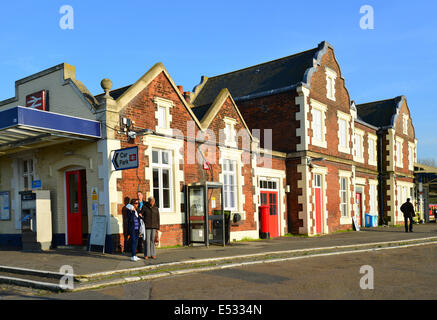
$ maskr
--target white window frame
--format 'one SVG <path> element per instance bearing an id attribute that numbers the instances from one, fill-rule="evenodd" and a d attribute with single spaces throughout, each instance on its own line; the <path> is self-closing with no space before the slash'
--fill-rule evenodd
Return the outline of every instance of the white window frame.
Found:
<path id="1" fill-rule="evenodd" d="M 173 178 L 172 151 L 168 150 L 159 149 L 153 148 L 152 151 L 151 165 L 152 167 L 151 190 L 151 194 L 154 195 L 156 189 L 158 189 L 159 196 L 159 210 L 162 212 L 173 212 L 174 205 L 173 200 L 173 189 L 174 187 L 173 182 Z M 164 202 L 164 198 L 163 193 L 164 195 L 163 180 L 163 170 L 168 170 L 169 174 L 169 195 L 170 207 L 166 208 L 163 207 Z M 158 174 L 159 184 L 158 188 L 153 184 L 153 174 L 154 170 L 158 170 Z M 162 158 L 163 154 L 168 154 L 168 164 L 162 163 Z M 158 163 L 153 162 L 153 152 L 158 152 Z"/>
<path id="2" fill-rule="evenodd" d="M 403 134 L 408 135 L 408 124 L 409 116 L 407 115 L 403 115 Z"/>
<path id="3" fill-rule="evenodd" d="M 327 148 L 326 135 L 327 130 L 326 127 L 326 116 L 327 106 L 315 100 L 311 99 L 311 105 L 312 109 L 311 110 L 312 116 L 311 127 L 313 130 L 313 135 L 311 139 L 311 141 L 312 145 L 324 148 Z M 315 110 L 319 111 L 321 116 L 320 121 L 321 119 L 321 135 L 320 139 L 315 138 L 314 131 L 315 121 L 314 123 L 315 118 L 314 113 L 315 115 Z"/>
<path id="4" fill-rule="evenodd" d="M 35 160 L 32 158 L 27 158 L 22 160 L 21 165 L 21 171 L 22 173 L 21 178 L 21 182 L 23 186 L 23 190 L 32 190 L 32 184 L 35 179 Z M 24 169 L 26 165 L 26 172 Z M 26 181 L 27 183 L 27 189 L 26 186 Z"/>
<path id="5" fill-rule="evenodd" d="M 336 91 L 335 89 L 337 74 L 335 71 L 327 67 L 325 67 L 326 79 L 326 84 L 327 98 L 333 101 L 336 101 Z"/>
<path id="6" fill-rule="evenodd" d="M 408 152 L 409 152 L 408 156 L 409 162 L 409 169 L 410 171 L 414 171 L 415 156 L 416 152 L 415 153 L 416 146 L 414 143 L 408 142 Z"/>
<path id="7" fill-rule="evenodd" d="M 155 131 L 158 133 L 169 135 L 173 134 L 172 133 L 171 124 L 172 120 L 172 116 L 170 113 L 170 108 L 174 107 L 174 105 L 173 101 L 158 97 L 154 97 L 154 102 L 156 106 L 155 116 L 157 125 L 156 124 Z M 164 120 L 165 123 L 163 123 L 162 114 L 160 110 L 163 110 L 163 108 L 165 113 Z"/>
<path id="8" fill-rule="evenodd" d="M 338 134 L 339 142 L 338 147 L 338 151 L 343 153 L 350 154 L 350 138 L 349 131 L 350 127 L 351 115 L 338 111 L 337 110 L 338 128 L 339 126 Z M 340 124 L 342 123 L 343 120 L 345 124 L 345 131 L 343 137 L 342 136 L 341 128 Z M 341 142 L 344 138 L 345 146 L 342 145 Z"/>
<path id="9" fill-rule="evenodd" d="M 277 178 L 264 177 L 260 177 L 259 180 L 259 187 L 260 191 L 278 191 L 279 193 L 279 179 Z M 264 187 L 261 185 L 265 183 L 268 184 L 269 182 L 271 182 L 272 183 L 272 187 L 266 186 L 268 187 Z M 273 182 L 275 184 L 275 188 L 273 188 Z"/>
<path id="10" fill-rule="evenodd" d="M 238 165 L 236 160 L 224 158 L 222 166 L 222 172 L 224 181 L 223 185 L 224 189 L 223 191 L 224 201 L 224 210 L 232 211 L 236 211 L 238 207 L 237 200 L 238 202 L 237 190 L 238 186 L 237 173 L 237 165 Z M 229 164 L 232 163 L 233 170 L 229 170 Z M 230 178 L 232 176 L 233 184 L 229 184 Z M 230 206 L 233 200 L 234 206 Z M 233 199 L 230 197 L 233 193 Z M 232 192 L 231 187 L 233 190 Z"/>
<path id="11" fill-rule="evenodd" d="M 350 224 L 352 223 L 351 218 L 351 207 L 350 203 L 351 191 L 350 191 L 352 172 L 339 170 L 339 195 L 340 203 L 339 207 L 340 217 L 340 223 L 341 225 Z M 346 199 L 347 197 L 346 205 L 347 215 L 343 217 L 342 206 L 346 203 L 342 202 L 342 193 L 345 192 L 342 188 L 342 178 L 346 179 Z"/>
<path id="12" fill-rule="evenodd" d="M 348 202 L 348 178 L 346 177 L 340 177 L 340 209 L 341 217 L 344 218 L 349 216 L 349 212 L 348 207 L 349 207 Z M 343 182 L 345 182 L 345 189 L 343 189 Z M 343 198 L 345 198 L 345 202 L 344 203 Z"/>
<path id="13" fill-rule="evenodd" d="M 355 129 L 354 136 L 354 161 L 364 163 L 364 142 L 363 144 L 364 138 L 364 131 L 357 129 Z M 357 147 L 359 146 L 359 150 L 360 152 L 358 155 L 358 151 Z M 357 143 L 357 139 L 359 138 L 359 143 Z"/>
<path id="14" fill-rule="evenodd" d="M 157 124 L 158 128 L 165 129 L 167 129 L 167 120 L 166 107 L 164 107 L 160 105 L 157 106 L 158 110 L 158 114 L 157 118 L 158 122 Z"/>
<path id="15" fill-rule="evenodd" d="M 236 133 L 235 126 L 237 122 L 234 118 L 224 117 L 225 129 L 224 131 L 225 135 L 225 145 L 229 147 L 237 147 Z"/>
<path id="16" fill-rule="evenodd" d="M 242 221 L 246 220 L 246 212 L 244 206 L 246 201 L 246 197 L 243 191 L 244 187 L 244 183 L 243 168 L 244 165 L 242 159 L 243 151 L 233 148 L 219 147 L 219 153 L 220 155 L 219 160 L 219 164 L 223 170 L 223 166 L 225 159 L 233 160 L 236 161 L 236 197 L 237 195 L 236 204 L 236 208 L 231 209 L 231 213 L 240 213 Z M 224 183 L 224 174 L 222 169 L 219 174 L 219 182 Z"/>
<path id="17" fill-rule="evenodd" d="M 321 110 L 317 109 L 313 109 L 312 113 L 313 115 L 312 127 L 313 131 L 313 139 L 315 140 L 322 141 L 323 130 L 322 125 L 322 116 L 323 114 Z"/>
<path id="18" fill-rule="evenodd" d="M 403 168 L 403 142 L 404 142 L 402 138 L 396 137 L 396 149 L 395 153 L 396 157 L 396 167 L 401 168 Z"/>
<path id="19" fill-rule="evenodd" d="M 375 215 L 378 213 L 378 187 L 377 189 L 378 184 L 377 180 L 369 180 L 369 196 L 370 210 L 370 214 Z"/>
<path id="20" fill-rule="evenodd" d="M 377 136 L 368 133 L 368 137 L 367 135 L 368 141 L 368 154 L 369 158 L 368 161 L 369 165 L 377 166 Z"/>

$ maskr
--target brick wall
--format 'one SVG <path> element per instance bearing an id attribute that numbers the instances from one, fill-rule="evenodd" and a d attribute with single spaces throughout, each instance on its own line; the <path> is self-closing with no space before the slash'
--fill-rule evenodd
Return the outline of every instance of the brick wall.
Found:
<path id="1" fill-rule="evenodd" d="M 299 106 L 295 105 L 295 99 L 298 93 L 295 90 L 287 92 L 246 101 L 237 102 L 238 107 L 247 125 L 251 130 L 260 129 L 260 147 L 277 151 L 288 152 L 296 151 L 296 145 L 301 141 L 296 135 L 296 130 L 301 124 L 296 119 L 296 114 L 299 110 Z M 272 130 L 272 148 L 265 145 L 264 138 L 264 130 Z"/>
<path id="2" fill-rule="evenodd" d="M 156 124 L 155 113 L 157 108 L 153 98 L 158 97 L 170 100 L 175 104 L 169 109 L 172 119 L 170 128 L 180 130 L 186 136 L 188 135 L 187 122 L 194 121 L 164 73 L 161 73 L 123 108 L 119 115 L 132 119 L 135 123 L 135 128 L 147 128 L 155 130 Z M 117 190 L 122 191 L 122 197 L 135 198 L 138 190 L 142 191 L 146 198 L 150 190 L 150 177 L 146 177 L 145 169 L 151 165 L 150 160 L 145 154 L 148 146 L 143 144 L 143 137 L 138 137 L 133 140 L 119 134 L 115 137 L 121 141 L 121 148 L 139 146 L 139 169 L 123 170 L 121 179 L 117 180 Z M 212 171 L 204 171 L 201 163 L 188 163 L 191 150 L 195 150 L 193 141 L 185 141 L 183 153 L 185 165 L 180 164 L 180 170 L 184 170 L 184 181 L 180 183 L 175 192 L 183 191 L 184 184 L 188 184 L 207 181 L 219 181 L 219 176 L 221 169 L 219 162 L 219 146 L 215 146 L 216 161 L 211 161 Z M 255 206 L 253 201 L 252 184 L 252 165 L 249 151 L 243 151 L 243 158 L 250 160 L 242 166 L 242 173 L 244 180 L 242 184 L 245 201 L 243 208 L 246 214 L 246 219 L 231 227 L 231 231 L 243 231 L 256 229 L 254 218 Z M 212 121 L 209 127 L 215 134 L 218 140 L 220 136 L 219 131 L 225 129 L 224 117 L 229 117 L 236 120 L 235 129 L 237 133 L 244 126 L 230 99 L 228 98 Z M 160 241 L 160 246 L 172 246 L 186 244 L 187 234 L 186 224 L 169 224 L 161 226 L 162 235 Z M 119 203 L 117 211 L 121 214 L 123 205 Z M 199 131 L 199 127 L 195 125 L 195 136 Z M 238 140 L 238 145 L 241 150 L 242 140 Z M 186 211 L 182 206 L 181 210 Z"/>
<path id="3" fill-rule="evenodd" d="M 153 98 L 158 97 L 170 100 L 174 103 L 173 107 L 169 109 L 172 119 L 171 128 L 180 130 L 186 136 L 188 135 L 187 122 L 194 121 L 164 73 L 162 72 L 144 89 L 127 104 L 121 111 L 120 116 L 129 118 L 135 122 L 134 126 L 137 128 L 148 128 L 154 130 L 157 124 L 155 113 L 158 110 Z M 126 148 L 134 146 L 139 146 L 139 167 L 136 169 L 124 170 L 122 173 L 122 179 L 118 179 L 117 184 L 117 190 L 122 191 L 122 197 L 137 198 L 137 191 L 143 191 L 145 199 L 150 192 L 150 177 L 145 177 L 145 168 L 151 166 L 150 159 L 144 154 L 148 147 L 142 143 L 144 138 L 140 136 L 135 139 L 128 139 L 126 135 L 118 135 L 115 137 L 121 141 L 121 148 Z M 185 225 L 176 224 L 172 225 L 161 225 L 161 246 L 171 246 L 184 244 L 186 236 L 186 230 Z M 198 182 L 201 176 L 201 170 L 197 164 L 187 165 L 184 166 L 186 183 Z M 182 191 L 183 182 L 181 185 L 176 187 L 175 193 Z M 117 209 L 120 215 L 123 205 L 119 204 Z M 184 159 L 187 160 L 187 148 L 184 149 Z M 195 134 L 200 129 L 195 124 Z M 193 143 L 191 142 L 186 142 L 185 145 Z"/>
<path id="4" fill-rule="evenodd" d="M 251 230 L 256 229 L 256 225 L 254 215 L 256 211 L 255 205 L 253 201 L 253 188 L 252 179 L 253 175 L 252 168 L 252 163 L 250 155 L 251 139 L 247 131 L 230 98 L 228 97 L 225 101 L 216 115 L 209 125 L 208 129 L 212 130 L 217 138 L 218 141 L 221 136 L 220 145 L 225 145 L 225 138 L 223 133 L 220 136 L 220 131 L 224 133 L 225 125 L 225 117 L 230 118 L 235 120 L 234 129 L 237 133 L 243 133 L 242 138 L 238 139 L 237 144 L 239 151 L 243 148 L 247 149 L 242 154 L 242 174 L 244 178 L 242 185 L 244 200 L 244 204 L 243 208 L 246 218 L 238 223 L 231 226 L 231 232 Z M 219 181 L 219 176 L 222 171 L 222 167 L 219 162 L 220 156 L 220 152 L 218 148 L 216 148 L 216 157 L 212 168 L 214 176 L 214 181 Z M 244 143 L 245 140 L 248 144 Z"/>

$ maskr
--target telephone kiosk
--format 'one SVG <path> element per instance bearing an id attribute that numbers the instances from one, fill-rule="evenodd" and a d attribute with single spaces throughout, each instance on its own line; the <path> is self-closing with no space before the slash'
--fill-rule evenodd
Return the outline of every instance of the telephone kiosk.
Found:
<path id="1" fill-rule="evenodd" d="M 50 195 L 50 191 L 44 190 L 36 190 L 32 191 L 26 191 L 20 192 L 21 200 L 21 209 L 22 247 L 23 251 L 32 251 L 49 250 L 52 242 L 52 219 Z"/>
<path id="2" fill-rule="evenodd" d="M 207 182 L 202 184 L 200 183 L 191 184 L 187 186 L 188 192 L 188 244 L 203 244 L 207 246 L 211 244 L 216 244 L 224 246 L 226 241 L 225 236 L 225 221 L 223 205 L 223 184 L 215 182 Z"/>

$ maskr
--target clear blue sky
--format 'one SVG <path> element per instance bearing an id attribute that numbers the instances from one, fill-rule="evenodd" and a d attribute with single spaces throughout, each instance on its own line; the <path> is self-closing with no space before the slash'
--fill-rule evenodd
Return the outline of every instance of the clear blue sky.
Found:
<path id="1" fill-rule="evenodd" d="M 401 1 L 388 0 L 300 1 L 248 1 L 244 0 L 198 1 L 90 1 L 76 0 L 28 1 L 19 0 L 2 2 L 0 14 L 0 101 L 14 96 L 14 81 L 62 62 L 76 66 L 76 76 L 95 94 L 101 93 L 100 80 L 108 76 L 117 88 L 133 83 L 158 61 L 163 63 L 177 84 L 191 91 L 203 75 L 212 76 L 285 56 L 315 47 L 321 40 L 327 40 L 333 45 L 352 99 L 359 103 L 407 95 L 419 143 L 418 158 L 437 158 L 437 106 L 435 97 L 437 82 L 437 2 L 433 0 Z M 362 30 L 359 23 L 362 16 L 360 9 L 364 4 L 374 7 L 375 30 Z M 74 8 L 74 30 L 63 30 L 58 26 L 62 15 L 58 12 L 63 4 Z"/>

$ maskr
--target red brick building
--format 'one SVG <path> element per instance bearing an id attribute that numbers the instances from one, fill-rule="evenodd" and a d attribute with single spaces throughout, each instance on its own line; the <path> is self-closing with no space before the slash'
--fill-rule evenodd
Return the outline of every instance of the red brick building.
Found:
<path id="1" fill-rule="evenodd" d="M 378 102 L 356 105 L 351 99 L 332 46 L 322 41 L 316 48 L 276 60 L 210 78 L 204 76 L 191 94 L 175 84 L 162 64 L 157 64 L 133 85 L 110 91 L 108 96 L 100 95 L 96 97 L 107 110 L 113 109 L 112 130 L 113 139 L 120 142 L 120 149 L 139 145 L 139 169 L 122 171 L 117 180 L 118 199 L 135 196 L 138 190 L 157 198 L 161 212 L 161 246 L 187 244 L 187 219 L 190 208 L 186 208 L 186 186 L 194 183 L 221 182 L 224 187 L 224 210 L 231 212 L 231 222 L 237 213 L 239 218 L 231 224 L 231 240 L 259 237 L 260 228 L 259 205 L 264 204 L 270 207 L 270 233 L 273 237 L 293 233 L 315 235 L 353 228 L 353 218 L 359 226 L 364 226 L 366 214 L 380 217 L 379 221 L 394 224 L 402 223 L 398 208 L 409 197 L 414 198 L 413 172 L 416 155 L 416 141 L 407 103 L 404 97 Z M 123 117 L 135 122 L 130 130 L 137 133 L 133 138 L 121 130 Z M 113 232 L 114 247 L 121 247 L 121 232 Z M 119 200 L 117 211 L 121 212 L 122 204 Z M 203 169 L 205 161 L 209 162 L 207 170 Z"/>
<path id="2" fill-rule="evenodd" d="M 327 233 L 352 227 L 353 216 L 363 227 L 366 213 L 378 215 L 388 223 L 395 224 L 401 222 L 398 207 L 409 197 L 413 197 L 413 173 L 417 143 L 405 98 L 390 100 L 382 106 L 378 102 L 356 106 L 350 97 L 332 46 L 326 42 L 321 42 L 317 48 L 276 60 L 210 78 L 202 77 L 202 81 L 194 90 L 191 100 L 196 110 L 208 105 L 221 89 L 227 88 L 231 94 L 246 122 L 251 130 L 260 130 L 260 146 L 281 155 L 274 160 L 277 172 L 282 171 L 286 177 L 286 216 L 287 226 L 282 232 L 313 234 Z M 267 130 L 271 130 L 271 137 L 266 137 Z M 388 120 L 384 122 L 373 121 L 383 118 Z M 257 188 L 262 183 L 258 179 Z"/>
<path id="3" fill-rule="evenodd" d="M 105 93 L 94 97 L 76 77 L 74 67 L 66 64 L 59 65 L 18 81 L 16 97 L 0 102 L 0 111 L 11 121 L 15 120 L 11 112 L 32 112 L 19 106 L 38 92 L 50 93 L 50 107 L 38 113 L 41 121 L 47 116 L 56 117 L 51 112 L 62 114 L 66 125 L 71 127 L 74 121 L 99 129 L 95 135 L 73 133 L 69 136 L 60 135 L 57 120 L 36 139 L 27 131 L 20 132 L 6 125 L 0 128 L 4 135 L 0 160 L 1 175 L 8 177 L 0 181 L 4 196 L 11 197 L 12 209 L 0 216 L 0 242 L 20 244 L 21 238 L 21 191 L 30 191 L 33 180 L 39 181 L 50 194 L 54 232 L 45 231 L 52 239 L 52 246 L 87 244 L 95 217 L 104 215 L 106 223 L 106 248 L 108 252 L 123 250 L 123 199 L 137 197 L 137 190 L 155 198 L 160 209 L 161 219 L 160 246 L 184 245 L 189 242 L 190 215 L 193 209 L 188 206 L 187 186 L 214 182 L 223 185 L 223 196 L 208 198 L 208 211 L 211 215 L 219 203 L 230 216 L 230 240 L 260 237 L 259 205 L 269 205 L 269 232 L 272 237 L 293 233 L 316 235 L 352 228 L 354 218 L 359 225 L 364 225 L 366 214 L 379 215 L 380 221 L 391 224 L 404 223 L 398 207 L 408 198 L 414 198 L 414 168 L 417 142 L 408 105 L 404 96 L 382 101 L 359 104 L 352 102 L 333 48 L 328 42 L 322 42 L 315 48 L 276 60 L 213 77 L 204 77 L 191 93 L 176 85 L 163 65 L 158 62 L 132 85 L 113 90 L 111 81 L 105 78 L 101 83 Z M 115 150 L 138 147 L 138 167 L 120 171 L 111 162 Z"/>
<path id="4" fill-rule="evenodd" d="M 96 97 L 108 110 L 112 108 L 113 116 L 109 116 L 107 121 L 108 133 L 119 144 L 121 149 L 138 146 L 139 150 L 139 168 L 120 171 L 117 181 L 116 190 L 119 199 L 136 197 L 137 191 L 142 191 L 146 197 L 154 196 L 160 209 L 161 219 L 161 229 L 160 246 L 170 246 L 186 244 L 188 236 L 186 198 L 186 186 L 207 181 L 224 183 L 224 210 L 231 213 L 230 239 L 258 238 L 258 227 L 257 204 L 254 193 L 256 159 L 252 155 L 252 148 L 257 151 L 258 145 L 257 140 L 253 138 L 235 103 L 227 90 L 221 90 L 209 106 L 195 109 L 184 97 L 182 87 L 176 85 L 162 64 L 158 63 L 133 85 L 115 90 L 108 91 L 108 95 L 100 95 Z M 120 227 L 118 232 L 112 232 L 113 247 L 121 249 L 123 237 Z M 123 130 L 123 118 L 134 122 L 128 130 Z M 123 204 L 119 200 L 117 209 L 120 214 Z M 208 169 L 204 169 L 204 160 L 208 161 Z M 237 212 L 239 219 L 234 220 L 234 216 Z M 126 131 L 129 131 L 135 135 L 129 135 Z"/>

